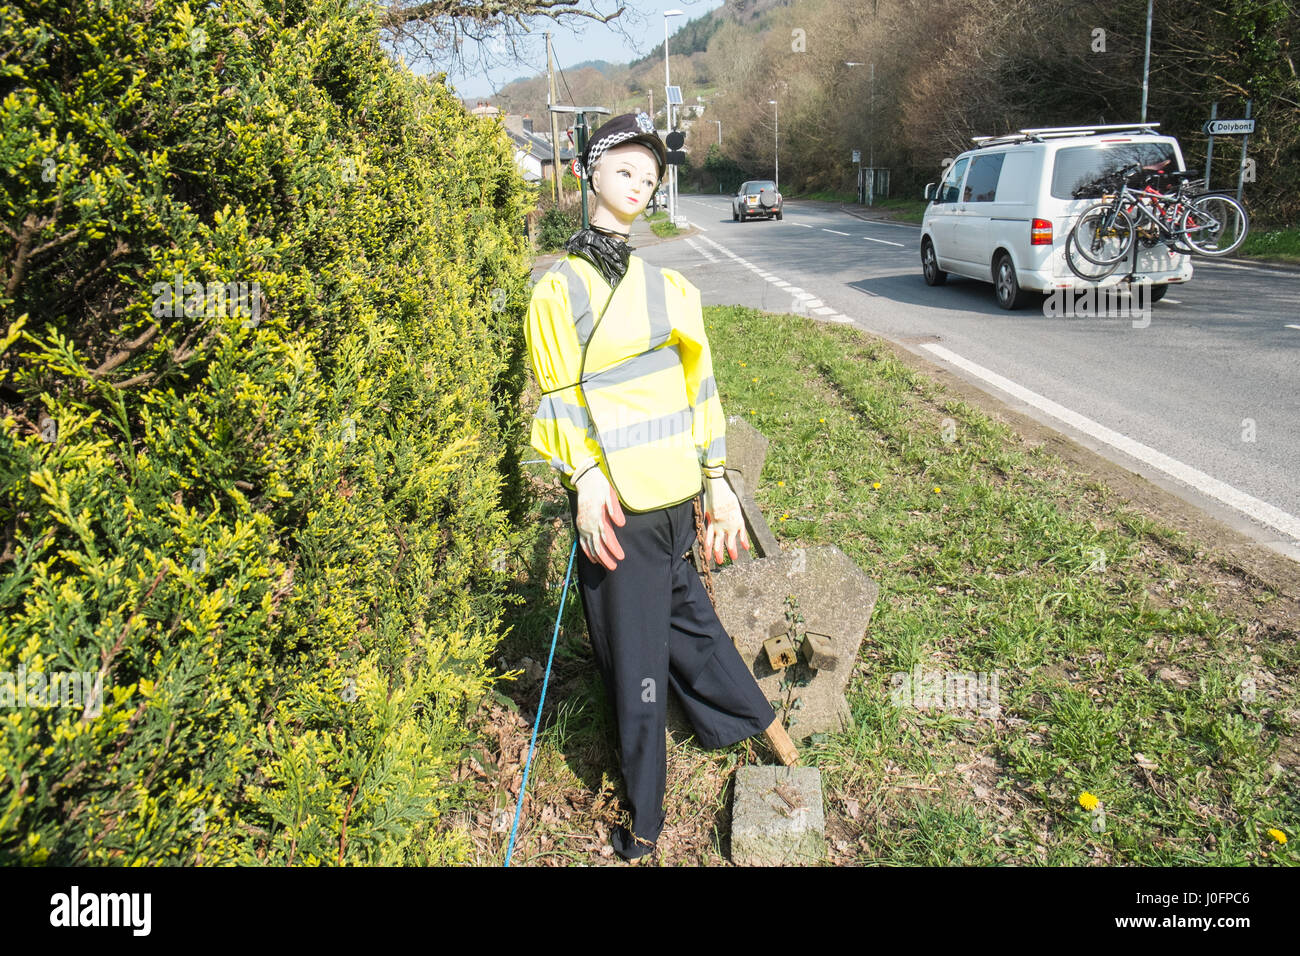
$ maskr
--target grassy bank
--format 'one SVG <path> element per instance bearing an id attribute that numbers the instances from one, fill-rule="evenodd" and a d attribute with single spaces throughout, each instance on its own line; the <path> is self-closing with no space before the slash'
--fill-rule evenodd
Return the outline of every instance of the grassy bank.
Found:
<path id="1" fill-rule="evenodd" d="M 643 214 L 644 218 L 651 223 L 651 230 L 657 237 L 669 237 L 677 235 L 681 230 L 669 220 L 667 211 L 662 210 L 651 214 Z"/>
<path id="2" fill-rule="evenodd" d="M 1255 257 L 1296 263 L 1300 264 L 1300 225 L 1289 227 L 1269 227 L 1257 228 L 1253 227 L 1237 254 L 1243 257 Z"/>
<path id="3" fill-rule="evenodd" d="M 831 862 L 914 864 L 1289 864 L 1295 854 L 1268 831 L 1292 834 L 1297 812 L 1297 625 L 1291 604 L 1206 559 L 1196 544 L 1128 508 L 1104 486 L 1065 465 L 898 361 L 887 346 L 855 330 L 735 307 L 706 309 L 719 389 L 729 415 L 743 415 L 772 440 L 757 498 L 783 546 L 835 544 L 880 584 L 882 591 L 847 692 L 855 727 L 805 743 L 802 760 L 823 770 Z M 566 608 L 515 863 L 601 862 L 622 785 L 603 691 L 587 643 L 576 587 Z M 572 539 L 566 501 L 543 465 L 535 465 L 537 495 L 533 542 L 519 564 L 514 631 L 501 648 L 501 663 L 518 675 L 483 725 L 491 741 L 473 774 L 477 809 L 464 819 L 483 864 L 501 860 L 507 833 L 492 831 L 493 813 L 512 808 L 540 679 L 549 643 Z M 676 737 L 670 753 L 667 820 L 657 859 L 667 864 L 724 862 L 733 767 L 774 760 L 757 739 L 712 753 Z M 999 675 L 999 715 L 894 706 L 890 679 L 914 668 Z M 1079 804 L 1086 793 L 1101 801 L 1105 824 Z"/>

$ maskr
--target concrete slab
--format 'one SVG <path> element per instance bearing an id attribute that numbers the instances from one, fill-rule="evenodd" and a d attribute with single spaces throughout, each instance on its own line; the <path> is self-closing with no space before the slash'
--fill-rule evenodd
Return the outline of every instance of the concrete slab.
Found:
<path id="1" fill-rule="evenodd" d="M 810 767 L 745 766 L 737 770 L 732 808 L 731 857 L 734 864 L 748 866 L 815 865 L 826 860 L 825 827 L 820 770 Z"/>
<path id="2" fill-rule="evenodd" d="M 788 729 L 793 740 L 804 739 L 814 733 L 850 729 L 852 722 L 844 693 L 879 594 L 879 586 L 864 574 L 848 556 L 833 546 L 794 549 L 756 561 L 731 565 L 713 573 L 718 616 L 769 700 L 782 699 L 782 675 L 798 668 L 808 684 L 790 689 L 791 714 Z M 795 667 L 777 671 L 770 666 L 763 644 L 774 625 L 784 620 L 786 595 L 794 594 L 807 631 L 824 635 L 831 649 L 821 648 L 824 656 L 834 658 L 834 666 L 811 671 L 802 659 Z"/>

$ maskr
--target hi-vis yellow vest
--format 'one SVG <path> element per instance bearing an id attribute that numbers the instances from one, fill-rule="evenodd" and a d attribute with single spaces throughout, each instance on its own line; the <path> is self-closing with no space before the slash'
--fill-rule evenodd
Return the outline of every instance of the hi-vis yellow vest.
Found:
<path id="1" fill-rule="evenodd" d="M 628 270 L 611 295 L 609 285 L 594 266 L 572 253 L 547 272 L 534 288 L 524 331 L 531 361 L 543 395 L 532 424 L 531 444 L 549 460 L 569 489 L 575 466 L 594 456 L 627 511 L 645 512 L 689 501 L 702 490 L 702 470 L 720 475 L 725 458 L 725 420 L 717 392 L 697 289 L 677 271 L 649 266 L 638 256 L 630 256 Z"/>

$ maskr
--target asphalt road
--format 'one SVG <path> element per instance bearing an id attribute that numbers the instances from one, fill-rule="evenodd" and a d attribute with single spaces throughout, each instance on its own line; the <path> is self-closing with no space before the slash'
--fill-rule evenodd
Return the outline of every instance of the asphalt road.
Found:
<path id="1" fill-rule="evenodd" d="M 1148 321 L 1140 317 L 1046 316 L 1036 303 L 1012 313 L 998 308 L 991 285 L 950 276 L 947 286 L 928 288 L 920 275 L 919 227 L 862 220 L 827 204 L 788 202 L 783 221 L 732 222 L 728 197 L 681 197 L 679 213 L 700 231 L 681 239 L 639 246 L 638 252 L 648 263 L 678 269 L 701 289 L 704 304 L 740 304 L 776 312 L 802 312 L 820 320 L 849 323 L 897 342 L 944 366 L 1027 414 L 1155 482 L 1268 545 L 1300 561 L 1300 270 L 1195 259 L 1193 279 L 1154 305 Z"/>

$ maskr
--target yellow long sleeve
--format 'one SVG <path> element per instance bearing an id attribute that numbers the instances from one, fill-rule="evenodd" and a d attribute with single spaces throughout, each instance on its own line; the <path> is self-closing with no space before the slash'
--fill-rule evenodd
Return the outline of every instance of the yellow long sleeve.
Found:
<path id="1" fill-rule="evenodd" d="M 533 289 L 525 324 L 525 339 L 534 375 L 543 393 L 531 427 L 530 444 L 559 472 L 566 487 L 573 488 L 571 478 L 576 470 L 602 458 L 588 412 L 577 384 L 581 365 L 581 350 L 574 324 L 566 282 L 563 276 L 547 273 Z"/>
<path id="2" fill-rule="evenodd" d="M 680 354 L 686 381 L 688 399 L 692 404 L 692 436 L 704 474 L 714 477 L 722 476 L 726 455 L 725 435 L 726 423 L 715 382 L 710 348 L 704 326 L 699 290 L 679 272 L 664 268 L 663 273 L 684 298 L 683 319 L 674 332 Z"/>

